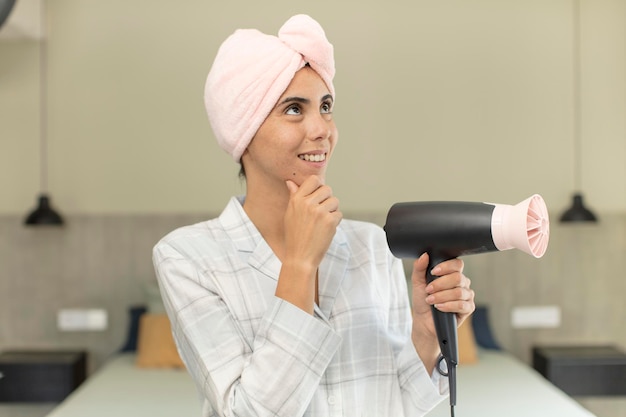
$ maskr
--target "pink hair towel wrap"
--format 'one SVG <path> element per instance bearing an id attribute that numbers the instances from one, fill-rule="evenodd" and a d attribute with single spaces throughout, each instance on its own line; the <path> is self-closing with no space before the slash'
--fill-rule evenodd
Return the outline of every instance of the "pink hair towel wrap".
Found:
<path id="1" fill-rule="evenodd" d="M 292 17 L 281 27 L 277 36 L 264 34 L 255 29 L 238 29 L 223 42 L 219 49 L 206 81 L 204 97 L 206 109 L 212 129 L 220 146 L 238 162 L 246 148 L 293 78 L 296 72 L 307 64 L 320 75 L 334 97 L 335 93 L 332 81 L 335 73 L 333 46 L 329 43 L 321 26 L 309 16 L 300 14 Z"/>

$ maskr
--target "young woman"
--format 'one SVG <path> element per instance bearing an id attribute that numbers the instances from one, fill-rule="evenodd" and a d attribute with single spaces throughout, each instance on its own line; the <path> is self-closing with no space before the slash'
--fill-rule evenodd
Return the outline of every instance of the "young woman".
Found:
<path id="1" fill-rule="evenodd" d="M 433 272 L 441 278 L 426 286 L 427 254 L 416 260 L 412 273 L 412 295 L 408 294 L 402 263 L 389 252 L 383 230 L 376 225 L 342 219 L 339 203 L 324 177 L 339 137 L 332 113 L 335 98 L 333 49 L 318 23 L 306 15 L 297 15 L 288 20 L 275 37 L 250 29 L 237 31 L 221 45 L 208 77 L 205 92 L 206 109 L 218 143 L 240 164 L 246 183 L 246 196 L 233 197 L 218 218 L 175 230 L 154 246 L 155 268 L 178 348 L 203 400 L 203 416 L 414 416 L 423 415 L 447 395 L 447 380 L 433 371 L 439 352 L 430 306 L 457 314 L 460 323 L 474 311 L 474 295 L 460 259 L 439 264 Z"/>

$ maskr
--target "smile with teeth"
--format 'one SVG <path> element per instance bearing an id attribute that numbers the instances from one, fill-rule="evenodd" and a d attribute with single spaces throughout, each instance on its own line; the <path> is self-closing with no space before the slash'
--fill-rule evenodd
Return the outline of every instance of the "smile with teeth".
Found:
<path id="1" fill-rule="evenodd" d="M 325 161 L 326 157 L 326 156 L 325 152 L 324 154 L 302 154 L 298 156 L 301 159 L 305 161 L 312 162 L 320 162 Z"/>

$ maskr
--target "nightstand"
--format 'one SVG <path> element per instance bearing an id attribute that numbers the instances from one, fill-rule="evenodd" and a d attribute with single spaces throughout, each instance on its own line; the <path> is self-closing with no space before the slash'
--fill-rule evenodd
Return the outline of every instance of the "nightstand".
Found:
<path id="1" fill-rule="evenodd" d="M 566 393 L 573 396 L 593 396 L 626 395 L 626 354 L 612 346 L 546 346 L 546 347 L 533 347 L 533 367 L 547 379 Z"/>
<path id="2" fill-rule="evenodd" d="M 5 402 L 60 402 L 86 379 L 86 351 L 54 351 L 32 350 L 15 350 L 0 353 L 0 401 Z"/>

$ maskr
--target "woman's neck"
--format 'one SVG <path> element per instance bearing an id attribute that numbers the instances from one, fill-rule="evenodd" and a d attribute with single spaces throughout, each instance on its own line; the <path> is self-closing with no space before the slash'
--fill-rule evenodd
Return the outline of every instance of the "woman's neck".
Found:
<path id="1" fill-rule="evenodd" d="M 283 192 L 277 192 L 277 190 L 267 190 L 260 187 L 252 187 L 248 186 L 245 199 L 243 206 L 244 210 L 252 222 L 262 235 L 264 239 L 280 259 L 283 251 L 284 239 L 284 217 L 289 198 L 289 192 L 285 184 L 285 188 Z"/>

